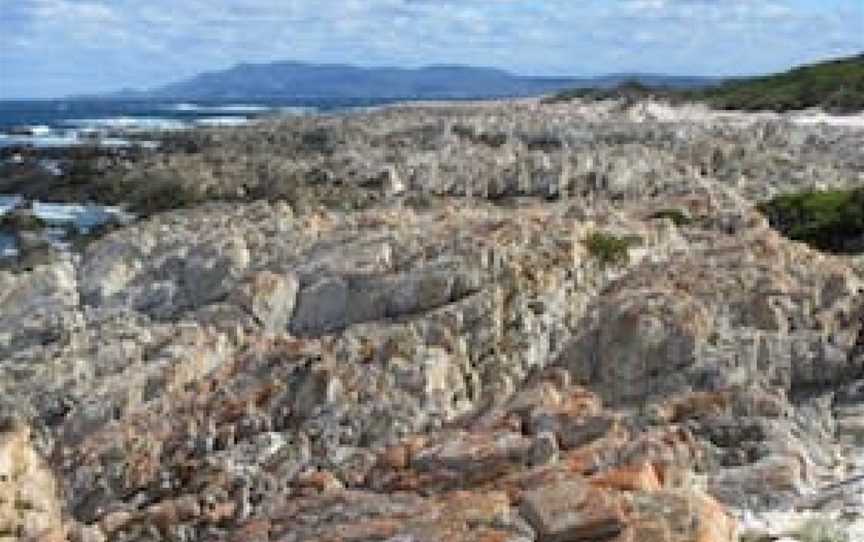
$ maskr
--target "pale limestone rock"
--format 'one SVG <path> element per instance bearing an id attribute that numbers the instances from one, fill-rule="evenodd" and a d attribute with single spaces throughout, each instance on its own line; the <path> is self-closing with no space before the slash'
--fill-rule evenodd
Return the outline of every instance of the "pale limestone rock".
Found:
<path id="1" fill-rule="evenodd" d="M 265 271 L 253 275 L 241 284 L 231 295 L 231 300 L 253 316 L 267 331 L 278 332 L 286 330 L 295 308 L 299 286 L 297 278 L 292 275 L 281 275 Z"/>
<path id="2" fill-rule="evenodd" d="M 30 429 L 20 423 L 5 421 L 0 429 L 0 540 L 7 541 L 36 539 L 41 536 L 62 532 L 61 510 L 62 506 L 56 481 L 52 472 L 34 450 L 30 438 Z M 58 535 L 54 540 L 61 540 L 65 538 Z"/>

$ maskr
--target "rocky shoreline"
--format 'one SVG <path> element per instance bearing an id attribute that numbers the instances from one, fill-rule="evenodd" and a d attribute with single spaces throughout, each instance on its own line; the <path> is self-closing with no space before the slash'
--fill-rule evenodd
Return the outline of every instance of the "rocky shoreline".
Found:
<path id="1" fill-rule="evenodd" d="M 864 532 L 861 477 L 864 473 L 864 267 L 859 256 L 826 254 L 784 238 L 755 207 L 777 193 L 816 188 L 860 186 L 864 179 L 864 129 L 798 122 L 777 116 L 717 113 L 690 106 L 618 102 L 546 104 L 528 101 L 400 106 L 348 115 L 298 118 L 189 133 L 185 142 L 106 172 L 114 187 L 152 205 L 143 218 L 39 265 L 0 274 L 0 539 L 81 542 L 519 541 L 711 542 L 859 540 Z"/>

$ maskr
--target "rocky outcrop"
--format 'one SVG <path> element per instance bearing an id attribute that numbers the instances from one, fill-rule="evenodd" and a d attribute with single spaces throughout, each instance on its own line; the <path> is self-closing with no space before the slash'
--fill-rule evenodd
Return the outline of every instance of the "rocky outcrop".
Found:
<path id="1" fill-rule="evenodd" d="M 793 172 L 810 160 L 819 174 L 847 169 L 860 136 L 749 119 L 690 119 L 685 110 L 619 110 L 609 104 L 550 106 L 523 103 L 443 108 L 398 108 L 355 116 L 297 121 L 327 133 L 295 133 L 290 121 L 194 136 L 220 138 L 172 161 L 211 160 L 217 147 L 226 171 L 248 162 L 230 160 L 241 137 L 249 162 L 256 162 L 255 143 L 293 153 L 291 161 L 268 160 L 274 180 L 302 165 L 324 168 L 292 195 L 307 202 L 213 203 L 157 215 L 92 240 L 84 249 L 26 271 L 0 273 L 0 409 L 31 427 L 26 443 L 29 469 L 54 474 L 59 491 L 40 485 L 37 521 L 78 542 L 100 541 L 511 540 L 570 540 L 724 542 L 735 540 L 737 524 L 798 503 L 820 513 L 846 498 L 860 473 L 851 443 L 861 438 L 862 306 L 860 268 L 852 257 L 824 255 L 781 237 L 753 209 L 754 199 L 777 185 L 766 174 L 779 164 Z M 355 194 L 374 194 L 374 205 L 335 209 L 317 197 L 334 192 L 348 205 Z M 797 136 L 847 157 L 830 164 Z M 303 147 L 326 142 L 327 152 Z"/>

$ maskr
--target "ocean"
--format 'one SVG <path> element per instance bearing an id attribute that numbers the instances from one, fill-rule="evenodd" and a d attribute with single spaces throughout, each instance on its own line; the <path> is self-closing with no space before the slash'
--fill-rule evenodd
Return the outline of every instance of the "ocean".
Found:
<path id="1" fill-rule="evenodd" d="M 158 100 L 103 100 L 87 99 L 65 100 L 26 100 L 0 101 L 0 147 L 16 145 L 31 145 L 37 147 L 65 147 L 93 140 L 85 137 L 100 133 L 102 145 L 124 145 L 128 142 L 116 134 L 181 129 L 197 126 L 228 125 L 242 124 L 263 116 L 280 115 L 297 115 L 330 112 L 383 105 L 398 100 L 370 99 L 281 99 L 244 101 L 232 100 L 211 100 L 190 102 Z"/>
<path id="2" fill-rule="evenodd" d="M 384 105 L 398 100 L 352 99 L 298 99 L 292 100 L 219 101 L 215 100 L 189 102 L 171 101 L 113 100 L 34 100 L 0 101 L 0 150 L 14 148 L 4 157 L 0 152 L 0 164 L 20 162 L 16 148 L 57 149 L 62 152 L 71 147 L 97 144 L 104 147 L 158 147 L 158 142 L 146 139 L 154 132 L 184 129 L 198 126 L 241 125 L 262 117 L 327 113 Z M 36 233 L 41 240 L 60 250 L 68 249 L 70 231 L 84 234 L 106 223 L 122 223 L 135 219 L 121 209 L 88 202 L 62 203 L 27 201 L 20 195 L 0 193 L 0 218 L 23 207 L 47 225 Z M 0 224 L 0 265 L 19 256 L 19 233 Z M 57 160 L 42 158 L 38 163 L 48 174 L 61 175 Z"/>

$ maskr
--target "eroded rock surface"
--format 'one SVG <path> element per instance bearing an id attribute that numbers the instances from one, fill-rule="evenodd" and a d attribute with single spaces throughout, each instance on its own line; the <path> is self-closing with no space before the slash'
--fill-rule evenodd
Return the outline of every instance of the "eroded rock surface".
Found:
<path id="1" fill-rule="evenodd" d="M 731 542 L 773 511 L 795 507 L 817 513 L 842 504 L 851 511 L 840 521 L 855 533 L 854 495 L 864 424 L 864 321 L 861 270 L 853 257 L 825 255 L 779 236 L 753 208 L 759 197 L 812 182 L 857 183 L 864 135 L 853 130 L 791 124 L 752 116 L 706 118 L 650 104 L 628 109 L 609 104 L 518 104 L 397 108 L 354 116 L 296 121 L 325 130 L 309 140 L 289 121 L 224 132 L 203 155 L 163 157 L 167 161 L 211 160 L 210 151 L 258 156 L 245 136 L 297 156 L 284 168 L 314 164 L 328 173 L 308 178 L 310 201 L 318 201 L 323 186 L 336 195 L 377 194 L 365 209 L 302 208 L 282 202 L 211 203 L 155 216 L 95 240 L 80 252 L 21 273 L 0 272 L 0 410 L 31 430 L 11 432 L 14 451 L 12 493 L 23 472 L 36 472 L 32 509 L 2 513 L 15 535 L 67 537 L 69 541 L 290 542 L 321 540 L 451 541 L 617 541 Z M 626 254 L 608 258 L 586 241 L 593 234 L 621 240 Z M 655 217 L 663 209 L 679 209 L 686 220 Z M 314 139 L 327 148 L 301 147 Z"/>

